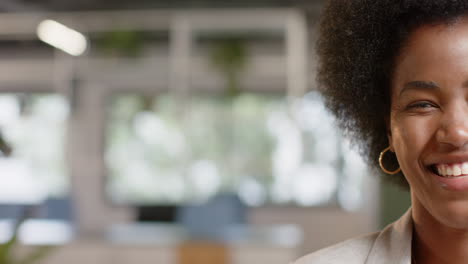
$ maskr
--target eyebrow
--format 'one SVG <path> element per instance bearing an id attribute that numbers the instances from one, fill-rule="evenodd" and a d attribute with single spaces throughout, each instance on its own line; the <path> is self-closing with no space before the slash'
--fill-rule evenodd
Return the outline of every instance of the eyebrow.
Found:
<path id="1" fill-rule="evenodd" d="M 405 84 L 399 94 L 400 95 L 409 90 L 440 90 L 440 86 L 436 83 L 431 81 L 412 81 Z M 464 86 L 468 86 L 468 81 L 464 83 Z"/>

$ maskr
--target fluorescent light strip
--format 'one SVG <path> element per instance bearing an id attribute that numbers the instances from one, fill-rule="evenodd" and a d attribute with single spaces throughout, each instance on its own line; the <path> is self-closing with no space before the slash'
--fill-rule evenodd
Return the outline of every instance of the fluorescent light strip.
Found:
<path id="1" fill-rule="evenodd" d="M 40 40 L 71 55 L 76 56 L 83 54 L 87 47 L 87 40 L 85 36 L 79 32 L 72 29 L 55 21 L 51 20 L 44 20 L 38 25 L 37 30 L 37 34 Z"/>

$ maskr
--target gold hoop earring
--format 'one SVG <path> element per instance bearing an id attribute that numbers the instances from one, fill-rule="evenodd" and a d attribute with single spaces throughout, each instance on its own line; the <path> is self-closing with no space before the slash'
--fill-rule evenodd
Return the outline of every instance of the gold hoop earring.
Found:
<path id="1" fill-rule="evenodd" d="M 390 146 L 389 146 L 382 151 L 379 156 L 379 163 L 380 167 L 384 172 L 388 174 L 393 175 L 401 171 L 401 168 L 399 168 L 393 171 L 390 171 L 385 168 L 382 161 L 383 159 L 383 157 L 388 150 L 390 150 Z"/>

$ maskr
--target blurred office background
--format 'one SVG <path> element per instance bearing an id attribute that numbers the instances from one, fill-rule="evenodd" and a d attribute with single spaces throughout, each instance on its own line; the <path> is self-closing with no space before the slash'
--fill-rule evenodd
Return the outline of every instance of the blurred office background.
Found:
<path id="1" fill-rule="evenodd" d="M 408 193 L 375 178 L 348 141 L 341 135 L 315 89 L 316 58 L 314 51 L 318 18 L 324 1 L 278 0 L 225 1 L 213 0 L 112 0 L 81 0 L 1 0 L 0 8 L 0 242 L 8 241 L 19 218 L 27 218 L 18 230 L 20 252 L 30 247 L 53 245 L 53 250 L 37 263 L 201 263 L 286 263 L 309 252 L 353 236 L 377 230 L 398 217 L 408 206 Z"/>

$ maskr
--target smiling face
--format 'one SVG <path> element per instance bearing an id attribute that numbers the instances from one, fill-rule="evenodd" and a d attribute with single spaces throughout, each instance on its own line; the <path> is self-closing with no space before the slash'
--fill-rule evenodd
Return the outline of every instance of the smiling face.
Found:
<path id="1" fill-rule="evenodd" d="M 426 220 L 429 218 L 448 227 L 468 229 L 468 19 L 463 18 L 450 25 L 423 26 L 417 29 L 410 35 L 397 59 L 392 82 L 389 140 L 391 148 L 395 153 L 401 168 L 411 188 L 414 221 Z"/>

